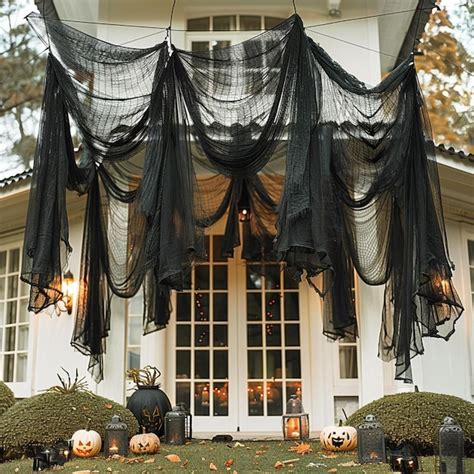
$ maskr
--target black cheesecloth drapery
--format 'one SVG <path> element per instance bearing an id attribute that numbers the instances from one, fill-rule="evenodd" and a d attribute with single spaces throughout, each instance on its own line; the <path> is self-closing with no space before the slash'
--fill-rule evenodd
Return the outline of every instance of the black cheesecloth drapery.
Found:
<path id="1" fill-rule="evenodd" d="M 303 278 L 323 296 L 324 334 L 333 339 L 358 334 L 351 285 L 353 268 L 368 285 L 386 285 L 378 354 L 385 360 L 396 359 L 396 379 L 411 380 L 410 358 L 423 352 L 422 336 L 449 338 L 463 309 L 451 281 L 452 265 L 448 256 L 436 162 L 429 124 L 411 56 L 374 88 L 368 88 L 331 59 L 322 48 L 306 36 L 300 16 L 294 15 L 275 28 L 240 44 L 215 51 L 187 52 L 165 43 L 144 50 L 108 44 L 57 21 L 32 14 L 27 19 L 49 48 L 41 126 L 37 145 L 25 237 L 22 279 L 31 285 L 30 309 L 37 312 L 60 301 L 62 275 L 70 251 L 66 205 L 66 190 L 87 194 L 78 308 L 71 345 L 90 357 L 89 370 L 100 381 L 105 341 L 111 327 L 110 296 L 131 297 L 144 286 L 144 333 L 166 327 L 170 314 L 170 290 L 180 290 L 193 263 L 205 257 L 203 230 L 226 217 L 223 255 L 230 256 L 240 243 L 238 213 L 243 204 L 250 210 L 250 220 L 244 223 L 242 255 L 246 260 L 281 260 L 297 280 Z M 70 129 L 71 117 L 83 143 L 82 158 L 76 163 Z"/>

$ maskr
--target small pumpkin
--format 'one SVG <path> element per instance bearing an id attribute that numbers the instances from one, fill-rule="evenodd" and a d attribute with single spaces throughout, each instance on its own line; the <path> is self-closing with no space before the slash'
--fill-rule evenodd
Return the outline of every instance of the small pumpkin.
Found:
<path id="1" fill-rule="evenodd" d="M 74 433 L 72 437 L 73 447 L 72 449 L 75 456 L 86 458 L 95 456 L 101 451 L 102 441 L 100 435 L 95 431 L 90 429 L 90 419 L 87 424 L 86 429 L 79 430 Z"/>
<path id="2" fill-rule="evenodd" d="M 144 427 L 142 434 L 138 434 L 132 437 L 129 445 L 131 453 L 132 452 L 135 454 L 155 454 L 159 452 L 160 446 L 160 439 L 156 434 L 152 433 L 147 433 Z"/>
<path id="3" fill-rule="evenodd" d="M 321 431 L 320 438 L 320 442 L 323 449 L 331 451 L 347 451 L 354 450 L 357 446 L 357 432 L 356 428 L 349 426 L 342 426 L 342 422 L 340 420 L 339 426 L 327 426 Z"/>

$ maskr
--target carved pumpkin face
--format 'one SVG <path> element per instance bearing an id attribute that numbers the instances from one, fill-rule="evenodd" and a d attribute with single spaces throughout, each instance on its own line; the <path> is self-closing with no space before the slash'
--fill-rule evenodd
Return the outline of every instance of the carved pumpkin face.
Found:
<path id="1" fill-rule="evenodd" d="M 155 454 L 159 452 L 160 446 L 160 441 L 158 437 L 153 433 L 144 433 L 133 436 L 130 441 L 130 449 L 133 453 L 138 454 Z"/>
<path id="2" fill-rule="evenodd" d="M 76 456 L 81 457 L 92 457 L 97 455 L 100 451 L 102 443 L 100 435 L 96 431 L 92 430 L 79 430 L 74 433 L 72 437 L 73 443 L 73 452 Z"/>
<path id="3" fill-rule="evenodd" d="M 355 449 L 357 446 L 357 431 L 354 427 L 346 426 L 328 426 L 323 429 L 320 435 L 321 448 L 332 451 L 347 451 Z"/>

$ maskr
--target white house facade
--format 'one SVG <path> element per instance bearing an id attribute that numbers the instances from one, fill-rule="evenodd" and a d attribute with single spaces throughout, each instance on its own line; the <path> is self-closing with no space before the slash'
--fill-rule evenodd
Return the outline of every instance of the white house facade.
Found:
<path id="1" fill-rule="evenodd" d="M 124 374 L 129 367 L 157 366 L 162 373 L 162 386 L 173 403 L 182 401 L 192 408 L 195 433 L 224 432 L 279 432 L 287 398 L 293 394 L 300 394 L 306 411 L 310 414 L 311 431 L 316 431 L 371 401 L 387 394 L 413 390 L 415 386 L 394 381 L 394 364 L 382 362 L 377 356 L 382 309 L 383 287 L 369 287 L 356 277 L 354 282 L 360 337 L 331 343 L 322 335 L 321 298 L 304 283 L 298 285 L 281 271 L 280 264 L 245 263 L 237 249 L 233 258 L 223 259 L 219 253 L 224 223 L 219 221 L 207 234 L 208 261 L 195 266 L 187 290 L 173 295 L 173 315 L 167 329 L 142 336 L 142 295 L 126 300 L 114 297 L 112 304 L 112 326 L 105 355 L 104 380 L 99 384 L 89 381 L 91 391 L 123 403 L 130 388 Z M 55 384 L 60 368 L 86 375 L 88 359 L 70 346 L 74 322 L 74 299 L 72 314 L 28 314 L 28 287 L 19 281 L 22 243 L 31 172 L 0 180 L 0 380 L 6 381 L 18 398 L 28 397 Z M 441 147 L 437 149 L 450 256 L 456 266 L 454 281 L 466 309 L 450 341 L 424 339 L 425 354 L 413 360 L 414 383 L 420 390 L 451 394 L 474 401 L 474 328 L 472 317 L 474 302 L 474 156 Z M 367 84 L 376 84 L 384 73 L 394 67 L 396 58 L 404 48 L 417 1 L 302 0 L 295 2 L 305 25 L 330 24 L 308 28 L 307 32 L 347 70 Z M 177 47 L 190 50 L 226 47 L 243 41 L 294 13 L 291 2 L 279 0 L 241 0 L 237 2 L 178 0 L 173 17 L 172 41 Z M 75 21 L 71 25 L 109 42 L 142 48 L 162 41 L 169 22 L 169 2 L 112 0 L 54 1 L 59 18 Z M 68 267 L 78 277 L 85 199 L 71 194 L 68 198 L 71 244 L 74 250 Z M 375 17 L 378 13 L 412 10 L 402 14 Z M 361 17 L 370 17 L 345 23 L 337 20 Z"/>

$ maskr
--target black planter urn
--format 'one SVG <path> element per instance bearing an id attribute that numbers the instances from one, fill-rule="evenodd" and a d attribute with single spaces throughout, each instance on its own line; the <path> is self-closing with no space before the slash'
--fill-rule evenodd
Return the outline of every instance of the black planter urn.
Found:
<path id="1" fill-rule="evenodd" d="M 128 400 L 127 407 L 134 415 L 138 421 L 140 429 L 145 428 L 146 432 L 153 433 L 160 437 L 164 435 L 164 424 L 165 416 L 172 408 L 170 401 L 166 394 L 157 386 L 149 386 L 137 385 L 137 389 Z"/>

